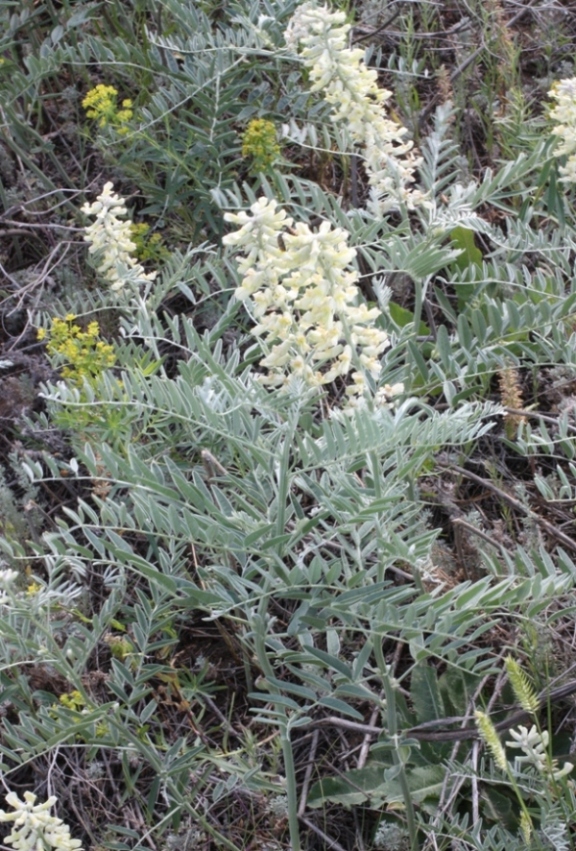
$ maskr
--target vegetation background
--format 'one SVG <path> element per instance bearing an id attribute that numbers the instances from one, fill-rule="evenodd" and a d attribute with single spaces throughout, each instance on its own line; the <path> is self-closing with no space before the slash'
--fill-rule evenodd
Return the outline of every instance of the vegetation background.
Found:
<path id="1" fill-rule="evenodd" d="M 576 849 L 576 795 L 570 769 L 576 734 L 574 621 L 576 561 L 576 224 L 573 185 L 563 181 L 549 93 L 555 82 L 576 77 L 576 8 L 571 0 L 333 0 L 329 10 L 346 13 L 351 41 L 392 94 L 385 107 L 391 120 L 405 126 L 422 159 L 415 181 L 430 203 L 410 210 L 402 202 L 378 218 L 364 213 L 368 189 L 361 156 L 319 92 L 310 92 L 309 69 L 283 37 L 298 4 L 291 0 L 0 0 L 0 547 L 0 778 L 7 792 L 57 796 L 56 811 L 85 849 L 260 849 L 391 849 Z M 235 230 L 224 215 L 247 209 L 261 197 L 274 200 L 298 223 L 344 229 L 354 250 L 362 299 L 379 309 L 378 329 L 389 337 L 377 383 L 388 401 L 343 414 L 346 378 L 336 379 L 320 396 L 296 380 L 283 392 L 261 385 L 263 348 L 236 290 L 241 282 L 237 253 L 221 239 Z M 102 278 L 84 239 L 91 216 L 82 210 L 110 182 L 128 206 L 138 282 L 123 289 Z"/>

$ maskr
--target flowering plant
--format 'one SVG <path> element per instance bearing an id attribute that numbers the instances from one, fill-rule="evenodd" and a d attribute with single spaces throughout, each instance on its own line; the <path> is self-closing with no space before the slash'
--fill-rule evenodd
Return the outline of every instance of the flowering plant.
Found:
<path id="1" fill-rule="evenodd" d="M 250 207 L 250 212 L 226 213 L 225 219 L 241 226 L 237 231 L 224 237 L 225 244 L 244 248 L 238 267 L 243 277 L 242 284 L 236 291 L 236 297 L 248 303 L 257 324 L 252 333 L 261 339 L 269 352 L 261 362 L 269 371 L 261 381 L 274 386 L 286 386 L 291 375 L 301 377 L 309 386 L 318 387 L 350 374 L 353 383 L 345 389 L 351 405 L 357 405 L 365 394 L 367 373 L 376 383 L 381 373 L 380 355 L 388 345 L 387 333 L 375 325 L 381 310 L 368 307 L 359 297 L 357 270 L 349 268 L 357 253 L 347 244 L 349 234 L 325 221 L 314 233 L 306 223 L 295 223 L 273 200 L 262 197 Z"/>
<path id="2" fill-rule="evenodd" d="M 277 140 L 277 132 L 273 122 L 260 118 L 249 122 L 242 138 L 242 156 L 246 158 L 251 157 L 253 161 L 253 171 L 264 171 L 271 167 L 280 154 L 280 146 Z"/>
<path id="3" fill-rule="evenodd" d="M 124 125 L 133 117 L 132 99 L 123 99 L 120 110 L 117 105 L 118 91 L 115 87 L 99 84 L 88 92 L 82 101 L 82 105 L 86 111 L 87 117 L 97 121 L 99 127 L 115 126 L 120 134 L 126 133 L 128 128 Z"/>
<path id="4" fill-rule="evenodd" d="M 37 336 L 39 340 L 48 339 L 47 352 L 51 355 L 56 355 L 64 358 L 66 363 L 61 372 L 62 376 L 77 385 L 82 385 L 85 378 L 93 379 L 115 364 L 116 358 L 113 346 L 99 339 L 99 324 L 95 321 L 90 322 L 84 331 L 75 321 L 76 314 L 67 314 L 64 319 L 57 317 L 52 318 L 52 327 L 48 333 L 43 327 L 38 330 Z"/>
<path id="5" fill-rule="evenodd" d="M 323 92 L 325 100 L 333 107 L 332 121 L 346 124 L 353 143 L 363 149 L 365 167 L 371 189 L 368 208 L 373 215 L 378 216 L 403 202 L 411 208 L 425 200 L 422 192 L 410 188 L 421 160 L 415 154 L 412 141 L 406 141 L 407 129 L 387 116 L 383 108 L 393 93 L 378 86 L 377 73 L 366 66 L 362 49 L 348 47 L 351 28 L 344 13 L 317 6 L 314 2 L 307 2 L 298 7 L 288 26 L 285 37 L 288 46 L 298 51 L 309 71 L 312 92 Z"/>
<path id="6" fill-rule="evenodd" d="M 113 192 L 113 184 L 107 181 L 101 193 L 93 203 L 85 203 L 81 210 L 88 216 L 95 216 L 95 221 L 85 229 L 85 240 L 90 244 L 89 253 L 95 256 L 97 270 L 113 291 L 119 291 L 128 285 L 137 285 L 143 282 L 155 280 L 156 272 L 146 273 L 142 265 L 138 263 L 134 256 L 137 247 L 132 237 L 132 223 L 129 219 L 125 201 Z"/>
<path id="7" fill-rule="evenodd" d="M 0 822 L 14 822 L 12 831 L 4 841 L 13 846 L 16 851 L 45 851 L 52 848 L 58 851 L 81 851 L 82 841 L 70 838 L 70 829 L 62 820 L 49 814 L 49 810 L 57 800 L 55 796 L 51 796 L 44 803 L 35 804 L 37 796 L 33 793 L 28 791 L 24 793 L 24 801 L 20 800 L 16 794 L 12 792 L 6 796 L 6 801 L 15 811 L 10 813 L 0 809 Z"/>
<path id="8" fill-rule="evenodd" d="M 557 103 L 550 111 L 550 117 L 556 124 L 552 132 L 560 140 L 555 149 L 556 156 L 567 156 L 566 164 L 560 167 L 561 179 L 564 183 L 576 183 L 576 77 L 560 80 L 554 84 L 548 93 Z"/>
<path id="9" fill-rule="evenodd" d="M 523 756 L 515 756 L 515 763 L 519 765 L 524 763 L 535 767 L 540 774 L 551 776 L 555 781 L 569 774 L 574 767 L 572 763 L 566 761 L 562 768 L 558 769 L 556 760 L 550 758 L 548 750 L 550 740 L 548 730 L 539 731 L 534 724 L 530 729 L 519 724 L 518 730 L 511 729 L 510 734 L 513 740 L 505 742 L 508 747 L 517 748 L 523 751 Z"/>

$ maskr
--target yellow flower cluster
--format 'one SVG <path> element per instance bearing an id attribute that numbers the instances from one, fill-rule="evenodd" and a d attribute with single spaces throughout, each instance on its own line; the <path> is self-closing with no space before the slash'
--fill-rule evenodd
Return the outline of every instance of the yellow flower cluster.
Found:
<path id="1" fill-rule="evenodd" d="M 135 246 L 134 253 L 135 257 L 142 262 L 153 261 L 161 261 L 167 259 L 170 253 L 163 243 L 161 234 L 156 232 L 149 235 L 150 227 L 146 222 L 130 223 L 130 237 Z"/>
<path id="2" fill-rule="evenodd" d="M 97 321 L 90 322 L 84 331 L 75 321 L 75 314 L 69 314 L 63 319 L 56 317 L 52 319 L 52 326 L 49 332 L 44 329 L 39 329 L 37 335 L 39 340 L 48 339 L 47 350 L 49 354 L 61 357 L 66 362 L 61 372 L 62 377 L 81 387 L 85 379 L 92 380 L 101 374 L 104 370 L 112 367 L 116 361 L 116 357 L 113 346 L 99 339 L 99 326 Z"/>
<path id="3" fill-rule="evenodd" d="M 255 171 L 264 171 L 271 166 L 280 154 L 280 146 L 277 140 L 277 133 L 273 122 L 265 119 L 255 119 L 250 121 L 244 133 L 242 141 L 242 156 L 246 158 L 251 157 L 253 161 L 253 167 Z"/>
<path id="4" fill-rule="evenodd" d="M 120 132 L 127 132 L 126 124 L 133 118 L 132 100 L 124 98 L 119 109 L 117 104 L 118 90 L 112 86 L 98 84 L 88 92 L 82 102 L 88 118 L 96 120 L 99 127 L 113 126 Z"/>
<path id="5" fill-rule="evenodd" d="M 64 693 L 59 696 L 59 703 L 70 710 L 78 712 L 86 708 L 86 702 L 81 693 L 77 690 L 74 690 L 68 693 Z"/>

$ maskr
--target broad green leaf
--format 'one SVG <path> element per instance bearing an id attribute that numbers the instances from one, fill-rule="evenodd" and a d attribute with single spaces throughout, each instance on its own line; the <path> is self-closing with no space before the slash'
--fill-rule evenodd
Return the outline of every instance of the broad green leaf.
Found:
<path id="1" fill-rule="evenodd" d="M 437 800 L 441 793 L 444 783 L 447 769 L 441 765 L 427 765 L 407 769 L 407 781 L 413 802 L 422 806 L 426 803 L 425 810 L 434 812 Z M 395 779 L 386 784 L 385 798 L 387 805 L 404 804 L 404 797 L 399 779 Z"/>
<path id="2" fill-rule="evenodd" d="M 504 785 L 501 791 L 493 785 L 482 784 L 481 791 L 481 801 L 483 814 L 491 821 L 502 825 L 509 830 L 516 831 L 518 824 L 518 818 L 519 814 L 517 801 L 506 794 Z"/>
<path id="3" fill-rule="evenodd" d="M 353 769 L 341 777 L 327 777 L 313 784 L 308 795 L 308 806 L 315 808 L 321 807 L 328 802 L 336 803 L 348 807 L 361 804 L 375 797 L 382 801 L 385 790 L 384 771 L 385 766 L 376 764 L 370 764 L 361 769 Z"/>
<path id="4" fill-rule="evenodd" d="M 476 245 L 474 231 L 461 226 L 458 226 L 451 231 L 450 236 L 453 247 L 459 249 L 460 253 L 454 262 L 462 271 L 473 264 L 481 268 L 483 260 L 483 255 Z"/>
<path id="5" fill-rule="evenodd" d="M 445 716 L 445 710 L 438 682 L 436 670 L 425 663 L 421 662 L 414 666 L 411 677 L 410 693 L 413 706 L 419 723 L 440 719 Z"/>
<path id="6" fill-rule="evenodd" d="M 388 309 L 390 316 L 397 326 L 402 328 L 414 323 L 414 313 L 394 302 L 389 302 Z M 426 336 L 430 335 L 430 328 L 421 320 L 417 332 L 419 335 Z"/>

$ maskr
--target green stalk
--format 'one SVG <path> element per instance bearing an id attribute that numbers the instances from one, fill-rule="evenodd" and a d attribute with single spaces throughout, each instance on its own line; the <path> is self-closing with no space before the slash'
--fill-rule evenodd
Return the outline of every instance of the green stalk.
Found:
<path id="1" fill-rule="evenodd" d="M 290 843 L 292 851 L 301 851 L 299 823 L 298 818 L 298 801 L 295 772 L 295 766 L 289 731 L 287 722 L 285 726 L 281 726 L 280 730 L 281 742 L 286 780 L 286 790 L 288 813 L 288 822 L 290 837 Z"/>
<path id="2" fill-rule="evenodd" d="M 289 461 L 295 427 L 293 420 L 287 424 L 288 428 L 286 433 L 280 461 L 280 467 L 278 479 L 277 508 L 276 531 L 277 536 L 282 536 L 285 530 L 286 514 L 286 506 L 289 490 Z M 282 557 L 280 549 L 277 554 Z"/>
<path id="3" fill-rule="evenodd" d="M 407 826 L 410 839 L 410 851 L 418 851 L 418 833 L 414 809 L 405 769 L 404 761 L 398 749 L 399 738 L 394 688 L 383 653 L 381 639 L 376 635 L 374 645 L 374 654 L 381 676 L 386 702 L 386 718 L 389 737 L 393 744 L 392 757 L 394 765 L 398 767 L 398 778 L 404 800 Z"/>
<path id="4" fill-rule="evenodd" d="M 295 767 L 289 729 L 289 719 L 286 708 L 278 703 L 277 710 L 279 718 L 278 724 L 285 772 L 290 840 L 292 851 L 301 851 L 300 834 L 298 816 L 298 800 Z M 298 417 L 293 416 L 286 424 L 286 432 L 280 458 L 280 467 L 278 475 L 276 533 L 280 537 L 285 531 L 287 503 L 289 494 L 290 480 L 289 472 L 292 441 Z M 265 677 L 274 679 L 274 672 L 267 655 L 266 644 L 265 615 L 268 603 L 268 588 L 266 584 L 262 591 L 257 617 L 252 619 L 256 658 Z M 280 694 L 280 690 L 272 685 L 271 679 L 268 679 L 271 697 Z M 282 559 L 282 545 L 278 543 L 277 556 Z"/>
<path id="5" fill-rule="evenodd" d="M 425 300 L 429 282 L 431 278 L 427 277 L 426 279 L 415 281 L 414 290 L 414 308 L 413 312 L 414 320 L 414 340 L 419 332 Z"/>
<path id="6" fill-rule="evenodd" d="M 278 705 L 277 709 L 280 719 L 278 724 L 285 772 L 289 830 L 291 851 L 301 851 L 300 834 L 298 816 L 298 800 L 294 759 L 291 744 L 287 711 L 284 706 Z M 267 678 L 274 678 L 274 673 L 266 652 L 264 628 L 264 619 L 257 616 L 255 625 L 254 637 L 255 653 L 262 671 Z M 280 694 L 280 690 L 273 685 L 270 679 L 268 679 L 268 687 L 272 700 L 275 694 Z M 267 601 L 267 595 L 263 594 L 263 600 Z"/>
<path id="7" fill-rule="evenodd" d="M 373 481 L 374 493 L 375 499 L 381 499 L 382 495 L 381 479 L 379 473 L 379 464 L 380 462 L 377 454 L 375 451 L 371 451 L 368 455 L 368 459 Z"/>

